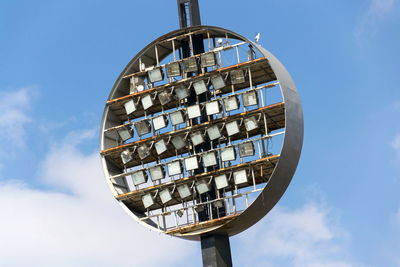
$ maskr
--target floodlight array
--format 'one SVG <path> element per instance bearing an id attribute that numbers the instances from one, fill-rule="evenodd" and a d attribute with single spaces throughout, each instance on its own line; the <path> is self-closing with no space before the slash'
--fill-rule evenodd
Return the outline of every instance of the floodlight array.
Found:
<path id="1" fill-rule="evenodd" d="M 105 153 L 107 161 L 110 152 L 109 165 L 121 168 L 124 173 L 117 173 L 113 170 L 110 178 L 112 185 L 139 195 L 134 205 L 128 208 L 140 212 L 144 209 L 148 212 L 140 220 L 156 219 L 159 230 L 161 225 L 159 217 L 164 221 L 163 229 L 170 227 L 165 224 L 165 217 L 173 214 L 178 228 L 180 220 L 193 216 L 191 223 L 195 223 L 200 213 L 208 212 L 209 220 L 214 216 L 213 209 L 225 209 L 227 214 L 236 213 L 235 201 L 245 197 L 247 205 L 249 193 L 258 191 L 257 184 L 266 182 L 269 176 L 260 174 L 263 178 L 256 181 L 253 173 L 262 171 L 252 163 L 270 157 L 267 139 L 285 132 L 271 133 L 268 123 L 275 123 L 271 129 L 276 130 L 284 127 L 284 122 L 277 125 L 269 115 L 263 92 L 277 84 L 268 84 L 260 78 L 260 70 L 251 64 L 270 64 L 261 60 L 257 61 L 253 57 L 247 62 L 240 62 L 238 54 L 238 64 L 223 68 L 221 52 L 233 50 L 238 51 L 238 46 L 247 42 L 230 45 L 227 41 L 204 53 L 177 60 L 174 49 L 172 61 L 160 64 L 156 45 L 154 64 L 147 68 L 139 59 L 139 72 L 123 76 L 129 83 L 129 95 L 120 94 L 110 102 L 110 109 L 116 115 L 113 119 L 122 121 L 123 125 L 107 124 L 111 126 L 104 131 L 110 143 L 115 140 L 117 145 Z M 259 71 L 257 81 L 252 81 L 252 73 Z M 268 169 L 272 172 L 273 165 L 265 160 Z M 250 191 L 238 191 L 251 187 Z M 151 57 L 144 60 L 147 65 Z M 129 141 L 136 136 L 136 141 Z M 216 197 L 210 198 L 212 192 Z"/>

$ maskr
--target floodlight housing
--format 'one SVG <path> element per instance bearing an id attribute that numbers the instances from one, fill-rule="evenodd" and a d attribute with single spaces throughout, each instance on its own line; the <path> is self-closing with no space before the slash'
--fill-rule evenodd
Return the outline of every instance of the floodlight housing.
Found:
<path id="1" fill-rule="evenodd" d="M 198 160 L 197 156 L 191 156 L 193 157 L 188 157 L 184 159 L 185 165 L 185 167 L 187 171 L 194 170 L 199 168 Z"/>
<path id="2" fill-rule="evenodd" d="M 134 76 L 130 78 L 130 89 L 129 94 L 131 94 L 139 92 L 144 90 L 145 82 L 143 77 L 138 76 Z"/>
<path id="3" fill-rule="evenodd" d="M 179 150 L 183 148 L 187 145 L 187 143 L 183 137 L 181 136 L 176 136 L 172 138 L 171 141 L 174 146 L 176 150 Z"/>
<path id="4" fill-rule="evenodd" d="M 193 118 L 201 117 L 201 113 L 200 106 L 198 105 L 191 105 L 193 106 L 188 106 L 187 109 L 187 114 L 189 119 L 195 119 Z"/>
<path id="5" fill-rule="evenodd" d="M 181 74 L 180 66 L 179 62 L 174 62 L 170 63 L 165 66 L 167 75 L 167 77 L 173 77 L 180 76 Z"/>
<path id="6" fill-rule="evenodd" d="M 214 140 L 218 139 L 222 136 L 221 133 L 220 129 L 219 129 L 218 125 L 214 125 L 212 126 L 207 128 L 207 133 L 208 135 L 210 140 Z"/>
<path id="7" fill-rule="evenodd" d="M 209 167 L 214 166 L 218 164 L 216 154 L 215 156 L 215 152 L 207 152 L 202 155 L 203 163 L 204 167 Z"/>
<path id="8" fill-rule="evenodd" d="M 205 193 L 209 191 L 210 191 L 210 187 L 208 183 L 204 180 L 201 180 L 195 183 L 196 189 L 197 191 L 200 195 Z"/>
<path id="9" fill-rule="evenodd" d="M 243 105 L 247 107 L 247 106 L 251 106 L 259 104 L 258 103 L 257 92 L 255 91 L 250 91 L 243 94 Z"/>
<path id="10" fill-rule="evenodd" d="M 224 98 L 224 105 L 226 112 L 231 111 L 239 109 L 239 102 L 236 96 L 230 96 L 226 98 Z"/>
<path id="11" fill-rule="evenodd" d="M 228 136 L 232 136 L 240 132 L 239 125 L 237 121 L 235 121 L 237 120 L 226 123 L 226 129 Z"/>
<path id="12" fill-rule="evenodd" d="M 206 105 L 206 111 L 207 115 L 212 115 L 217 114 L 221 112 L 220 107 L 219 101 L 218 100 L 214 100 L 214 101 L 207 102 Z"/>
<path id="13" fill-rule="evenodd" d="M 142 160 L 146 158 L 151 155 L 150 150 L 150 148 L 145 144 L 143 144 L 141 145 L 137 148 L 137 150 L 140 160 L 141 158 Z"/>
<path id="14" fill-rule="evenodd" d="M 133 159 L 132 154 L 132 153 L 128 148 L 126 151 L 125 149 L 122 153 L 121 151 L 121 159 L 123 163 L 124 164 L 125 164 L 132 160 Z"/>
<path id="15" fill-rule="evenodd" d="M 146 120 L 141 120 L 143 121 L 139 121 L 134 124 L 136 129 L 137 134 L 140 136 L 146 135 L 147 134 L 151 132 L 151 128 L 150 123 Z"/>
<path id="16" fill-rule="evenodd" d="M 164 79 L 164 75 L 162 69 L 160 68 L 155 68 L 153 69 L 148 71 L 148 76 L 151 83 L 153 83 L 161 81 Z"/>
<path id="17" fill-rule="evenodd" d="M 170 176 L 175 175 L 181 174 L 182 173 L 182 169 L 181 164 L 179 160 L 176 160 L 171 162 L 167 164 L 168 168 L 168 173 Z"/>
<path id="18" fill-rule="evenodd" d="M 166 151 L 167 151 L 167 146 L 164 140 L 162 139 L 158 141 L 154 144 L 157 154 L 160 155 Z"/>
<path id="19" fill-rule="evenodd" d="M 133 137 L 133 132 L 131 128 L 129 127 L 124 127 L 117 130 L 117 131 L 119 135 L 123 142 L 124 142 Z"/>
<path id="20" fill-rule="evenodd" d="M 222 174 L 224 175 L 221 175 L 214 177 L 214 181 L 217 189 L 219 190 L 225 188 L 229 186 L 228 180 L 226 174 Z"/>
<path id="21" fill-rule="evenodd" d="M 193 85 L 194 89 L 196 94 L 199 95 L 204 93 L 207 92 L 207 88 L 205 83 L 204 80 L 199 80 L 201 81 L 194 82 Z"/>
<path id="22" fill-rule="evenodd" d="M 169 115 L 171 122 L 171 124 L 175 126 L 176 125 L 183 123 L 185 120 L 184 121 L 183 111 L 179 110 L 173 112 L 172 111 Z"/>
<path id="23" fill-rule="evenodd" d="M 149 169 L 151 180 L 154 181 L 160 180 L 164 178 L 165 177 L 165 173 L 163 167 L 161 165 L 157 165 L 155 166 L 149 168 Z"/>
<path id="24" fill-rule="evenodd" d="M 225 87 L 226 85 L 226 84 L 222 76 L 220 75 L 216 75 L 218 76 L 212 76 L 211 78 L 211 82 L 214 89 L 217 90 Z"/>
<path id="25" fill-rule="evenodd" d="M 200 144 L 204 143 L 204 139 L 202 133 L 199 131 L 197 131 L 195 132 L 191 134 L 190 133 L 190 138 L 192 142 L 193 145 L 196 146 L 200 145 Z"/>
<path id="26" fill-rule="evenodd" d="M 229 146 L 227 147 L 226 147 L 221 150 L 221 154 L 220 156 L 222 161 L 232 161 L 236 159 L 236 154 L 235 150 L 233 146 Z"/>
<path id="27" fill-rule="evenodd" d="M 206 53 L 201 55 L 200 60 L 201 58 L 201 67 L 205 68 L 206 67 L 211 67 L 216 65 L 215 55 L 212 51 L 211 53 Z"/>
<path id="28" fill-rule="evenodd" d="M 171 102 L 172 98 L 171 93 L 170 93 L 167 91 L 163 91 L 158 94 L 158 98 L 160 102 L 161 105 L 165 105 Z"/>
<path id="29" fill-rule="evenodd" d="M 259 123 L 255 116 L 254 116 L 244 119 L 244 123 L 246 130 L 247 131 L 249 132 L 258 128 L 259 127 Z"/>
<path id="30" fill-rule="evenodd" d="M 166 189 L 162 190 L 159 192 L 160 198 L 162 203 L 165 204 L 172 200 L 172 196 L 171 193 L 167 187 Z"/>
<path id="31" fill-rule="evenodd" d="M 152 96 L 149 94 L 146 95 L 141 98 L 141 102 L 144 110 L 146 110 L 153 106 L 154 104 L 154 102 Z"/>
<path id="32" fill-rule="evenodd" d="M 255 152 L 254 146 L 253 142 L 247 142 L 239 144 L 239 151 L 240 157 L 254 156 Z"/>
<path id="33" fill-rule="evenodd" d="M 143 170 L 139 170 L 141 171 L 137 171 L 133 173 L 132 172 L 131 178 L 132 176 L 132 180 L 135 185 L 138 185 L 146 183 L 148 178 L 147 175 L 147 173 Z"/>
<path id="34" fill-rule="evenodd" d="M 180 186 L 177 186 L 177 190 L 179 195 L 181 199 L 184 199 L 189 197 L 192 196 L 192 193 L 188 185 L 186 184 L 184 184 Z"/>
<path id="35" fill-rule="evenodd" d="M 127 115 L 129 115 L 136 111 L 137 110 L 137 106 L 133 99 L 130 100 L 124 104 L 124 107 Z"/>
<path id="36" fill-rule="evenodd" d="M 175 93 L 178 99 L 180 100 L 184 99 L 188 97 L 190 93 L 189 94 L 189 89 L 187 87 L 183 86 L 178 86 L 180 87 L 175 88 Z"/>
<path id="37" fill-rule="evenodd" d="M 192 58 L 189 58 L 184 61 L 183 62 L 183 66 L 184 72 L 188 73 L 189 72 L 196 72 L 198 71 L 197 60 L 195 57 L 190 57 Z"/>
<path id="38" fill-rule="evenodd" d="M 242 70 L 234 70 L 230 72 L 231 83 L 235 85 L 236 84 L 240 84 L 245 82 L 245 78 L 244 71 Z"/>
<path id="39" fill-rule="evenodd" d="M 236 185 L 237 185 L 245 183 L 249 182 L 248 181 L 247 172 L 244 168 L 243 170 L 237 171 L 233 173 L 234 181 Z"/>
<path id="40" fill-rule="evenodd" d="M 153 127 L 155 131 L 159 130 L 163 128 L 167 127 L 168 123 L 168 121 L 165 115 L 161 115 L 152 119 Z"/>
<path id="41" fill-rule="evenodd" d="M 152 206 L 153 204 L 154 206 L 154 200 L 152 195 L 150 194 L 152 193 L 147 193 L 149 194 L 145 194 L 142 198 L 142 202 L 145 209 L 146 207 L 146 209 Z"/>

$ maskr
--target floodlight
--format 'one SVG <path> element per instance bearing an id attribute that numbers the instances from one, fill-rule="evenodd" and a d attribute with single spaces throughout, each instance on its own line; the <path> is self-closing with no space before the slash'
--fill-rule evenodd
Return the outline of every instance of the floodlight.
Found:
<path id="1" fill-rule="evenodd" d="M 240 132 L 238 122 L 236 121 L 232 121 L 228 123 L 226 123 L 226 129 L 228 136 L 231 136 L 236 134 Z"/>
<path id="2" fill-rule="evenodd" d="M 195 185 L 197 190 L 200 195 L 205 193 L 209 191 L 210 189 L 209 184 L 204 180 L 203 180 L 196 182 L 196 184 Z"/>
<path id="3" fill-rule="evenodd" d="M 184 199 L 192 195 L 191 191 L 188 185 L 187 184 L 183 184 L 185 185 L 178 186 L 177 189 L 179 195 L 181 199 Z"/>
<path id="4" fill-rule="evenodd" d="M 124 102 L 124 107 L 127 115 L 129 115 L 137 110 L 137 106 L 133 99 L 129 101 L 125 103 Z"/>
<path id="5" fill-rule="evenodd" d="M 256 91 L 251 91 L 249 92 L 245 92 L 247 93 L 243 94 L 243 105 L 246 106 L 251 106 L 256 105 L 258 104 L 258 100 Z"/>
<path id="6" fill-rule="evenodd" d="M 120 137 L 124 142 L 129 139 L 133 137 L 133 132 L 131 128 L 129 127 L 124 127 L 117 130 L 117 131 Z"/>
<path id="7" fill-rule="evenodd" d="M 245 78 L 243 70 L 234 70 L 230 72 L 231 83 L 234 84 L 239 84 L 245 82 Z"/>
<path id="8" fill-rule="evenodd" d="M 201 116 L 201 112 L 200 107 L 199 105 L 191 105 L 193 106 L 188 106 L 187 109 L 188 118 L 191 119 L 196 118 Z"/>
<path id="9" fill-rule="evenodd" d="M 218 200 L 218 201 L 213 202 L 213 206 L 216 208 L 222 208 L 224 206 L 224 202 L 222 200 Z"/>
<path id="10" fill-rule="evenodd" d="M 165 141 L 162 139 L 154 143 L 156 151 L 158 155 L 159 155 L 165 152 L 166 150 L 167 152 L 167 147 Z"/>
<path id="11" fill-rule="evenodd" d="M 246 143 L 239 144 L 239 149 L 240 157 L 253 156 L 254 156 L 255 151 L 253 142 L 244 142 Z"/>
<path id="12" fill-rule="evenodd" d="M 135 185 L 139 185 L 147 182 L 147 178 L 148 178 L 146 173 L 142 170 L 132 173 L 131 177 L 132 177 L 133 182 Z"/>
<path id="13" fill-rule="evenodd" d="M 167 164 L 168 168 L 168 173 L 170 176 L 180 174 L 182 173 L 182 168 L 179 160 L 176 160 L 171 162 Z"/>
<path id="14" fill-rule="evenodd" d="M 177 110 L 177 111 L 172 112 L 169 114 L 172 125 L 174 125 L 174 126 L 184 122 L 183 112 L 181 110 Z"/>
<path id="15" fill-rule="evenodd" d="M 167 77 L 175 77 L 181 75 L 180 66 L 179 62 L 173 62 L 168 64 L 167 64 L 165 68 L 166 68 Z"/>
<path id="16" fill-rule="evenodd" d="M 231 161 L 236 159 L 236 155 L 235 150 L 233 146 L 228 146 L 230 147 L 225 147 L 225 148 L 221 150 L 221 160 L 224 161 Z"/>
<path id="17" fill-rule="evenodd" d="M 220 89 L 226 86 L 226 84 L 222 76 L 220 75 L 215 76 L 211 77 L 211 82 L 213 86 L 213 88 L 217 90 L 218 89 Z"/>
<path id="18" fill-rule="evenodd" d="M 196 146 L 200 144 L 204 143 L 204 139 L 203 136 L 200 131 L 197 131 L 195 132 L 191 134 L 190 133 L 190 138 L 192 142 L 193 145 Z"/>
<path id="19" fill-rule="evenodd" d="M 182 136 L 176 136 L 172 138 L 171 141 L 174 146 L 177 150 L 184 148 L 186 146 L 186 142 Z"/>
<path id="20" fill-rule="evenodd" d="M 167 127 L 168 123 L 168 121 L 165 115 L 161 115 L 152 119 L 153 126 L 155 131 L 159 130 L 163 128 Z"/>
<path id="21" fill-rule="evenodd" d="M 182 209 L 178 209 L 180 210 L 177 210 L 176 214 L 180 217 L 182 217 L 184 213 Z"/>
<path id="22" fill-rule="evenodd" d="M 137 149 L 138 154 L 140 159 L 143 159 L 149 156 L 150 156 L 151 152 L 150 154 L 150 148 L 145 144 L 141 144 L 143 145 L 140 145 Z"/>
<path id="23" fill-rule="evenodd" d="M 245 119 L 244 120 L 245 127 L 248 132 L 258 128 L 259 127 L 258 123 L 258 119 L 257 121 L 256 117 L 253 116 Z"/>
<path id="24" fill-rule="evenodd" d="M 135 127 L 137 132 L 139 136 L 142 136 L 151 132 L 151 128 L 150 124 L 147 120 L 143 120 L 135 123 Z"/>
<path id="25" fill-rule="evenodd" d="M 209 167 L 214 166 L 218 164 L 217 162 L 217 158 L 216 157 L 215 152 L 209 152 L 202 155 L 202 156 L 204 167 Z"/>
<path id="26" fill-rule="evenodd" d="M 201 81 L 194 82 L 193 85 L 196 95 L 199 95 L 206 92 L 207 90 L 206 84 L 205 84 L 204 80 L 199 80 Z"/>
<path id="27" fill-rule="evenodd" d="M 214 100 L 216 101 L 211 101 L 206 103 L 206 111 L 207 115 L 212 115 L 220 113 L 220 106 L 218 100 Z"/>
<path id="28" fill-rule="evenodd" d="M 239 109 L 239 104 L 238 100 L 236 96 L 230 96 L 226 98 L 224 98 L 224 105 L 225 109 L 227 112 L 230 111 Z"/>
<path id="29" fill-rule="evenodd" d="M 226 174 L 224 174 L 222 175 L 216 176 L 214 179 L 216 187 L 219 190 L 225 188 L 229 186 L 228 181 Z"/>
<path id="30" fill-rule="evenodd" d="M 200 58 L 201 58 L 201 67 L 205 68 L 206 67 L 210 67 L 216 65 L 215 55 L 212 51 L 211 53 L 202 54 Z"/>
<path id="31" fill-rule="evenodd" d="M 165 189 L 159 192 L 160 198 L 162 203 L 165 204 L 171 200 L 172 200 L 172 196 L 171 193 L 168 188 Z"/>
<path id="32" fill-rule="evenodd" d="M 216 125 L 213 126 L 209 127 L 208 126 L 207 131 L 208 135 L 210 140 L 215 140 L 220 138 L 221 137 L 221 133 L 219 127 Z"/>
<path id="33" fill-rule="evenodd" d="M 145 194 L 142 198 L 142 200 L 144 207 L 145 208 L 147 209 L 148 208 L 154 204 L 154 200 L 151 194 L 152 193 L 147 193 L 149 194 Z"/>
<path id="34" fill-rule="evenodd" d="M 183 86 L 180 86 L 175 89 L 175 93 L 179 100 L 181 100 L 187 98 L 189 95 L 189 89 L 187 87 Z"/>
<path id="35" fill-rule="evenodd" d="M 246 170 L 241 170 L 233 173 L 234 181 L 236 185 L 246 183 L 248 182 L 248 179 Z"/>
<path id="36" fill-rule="evenodd" d="M 132 94 L 135 93 L 139 91 L 143 91 L 144 89 L 145 82 L 143 77 L 134 76 L 130 78 L 130 92 L 128 93 Z"/>
<path id="37" fill-rule="evenodd" d="M 148 76 L 151 83 L 158 82 L 158 81 L 162 81 L 164 78 L 163 72 L 161 68 L 155 68 L 152 70 L 148 71 Z"/>
<path id="38" fill-rule="evenodd" d="M 197 156 L 191 156 L 193 157 L 188 157 L 184 159 L 186 170 L 187 171 L 194 170 L 199 168 Z"/>
<path id="39" fill-rule="evenodd" d="M 154 103 L 151 95 L 149 94 L 146 95 L 141 98 L 141 102 L 144 109 L 145 110 L 146 110 L 154 105 Z"/>
<path id="40" fill-rule="evenodd" d="M 121 151 L 121 159 L 123 163 L 124 164 L 125 164 L 132 160 L 133 159 L 132 154 L 132 153 L 128 148 L 126 151 L 125 149 L 122 153 Z"/>
<path id="41" fill-rule="evenodd" d="M 195 57 L 192 57 L 187 59 L 183 62 L 183 66 L 184 72 L 194 72 L 198 71 L 197 61 Z"/>
<path id="42" fill-rule="evenodd" d="M 202 204 L 201 204 L 197 206 L 196 205 L 195 210 L 198 214 L 199 213 L 204 211 L 204 208 Z"/>
<path id="43" fill-rule="evenodd" d="M 171 99 L 171 94 L 167 91 L 163 91 L 159 93 L 158 92 L 158 97 L 161 105 L 164 105 L 170 102 L 172 98 Z"/>
<path id="44" fill-rule="evenodd" d="M 159 180 L 164 178 L 165 174 L 163 167 L 161 165 L 158 165 L 154 166 L 149 168 L 149 169 L 151 180 L 154 181 Z"/>

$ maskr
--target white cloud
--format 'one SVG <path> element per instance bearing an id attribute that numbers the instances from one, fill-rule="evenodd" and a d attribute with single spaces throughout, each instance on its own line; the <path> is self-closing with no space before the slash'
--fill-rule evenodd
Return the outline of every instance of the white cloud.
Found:
<path id="1" fill-rule="evenodd" d="M 398 134 L 394 137 L 394 138 L 391 143 L 391 147 L 396 151 L 398 159 L 400 159 L 400 133 Z"/>
<path id="2" fill-rule="evenodd" d="M 357 25 L 354 32 L 356 40 L 359 42 L 362 42 L 373 37 L 377 32 L 379 27 L 379 23 L 382 21 L 393 11 L 398 0 L 370 0 L 369 5 L 365 13 Z"/>
<path id="3" fill-rule="evenodd" d="M 87 155 L 83 154 L 73 145 L 68 145 L 67 138 L 60 147 L 54 147 L 44 161 L 41 167 L 41 181 L 47 189 L 36 189 L 17 181 L 11 181 L 0 183 L 0 249 L 1 253 L 0 266 L 160 266 L 177 266 L 179 262 L 188 260 L 194 251 L 199 252 L 194 242 L 186 241 L 159 235 L 149 231 L 137 224 L 126 214 L 122 210 L 112 197 L 106 186 L 100 166 L 100 161 L 97 152 Z M 87 131 L 85 136 L 91 136 Z"/>
<path id="4" fill-rule="evenodd" d="M 352 263 L 343 247 L 348 239 L 348 235 L 339 229 L 333 219 L 331 214 L 323 207 L 314 203 L 311 203 L 293 211 L 289 211 L 281 207 L 275 208 L 264 222 L 258 224 L 245 235 L 237 238 L 243 243 L 241 253 L 247 255 L 246 260 L 240 263 L 240 266 L 296 266 L 300 267 L 305 266 L 358 266 Z"/>
<path id="5" fill-rule="evenodd" d="M 26 126 L 31 122 L 31 118 L 29 115 L 32 100 L 35 94 L 35 90 L 31 87 L 26 87 L 10 92 L 0 92 L 0 129 L 1 127 L 0 136 L 0 155 L 10 155 L 12 151 L 15 147 L 21 147 L 25 144 Z"/>

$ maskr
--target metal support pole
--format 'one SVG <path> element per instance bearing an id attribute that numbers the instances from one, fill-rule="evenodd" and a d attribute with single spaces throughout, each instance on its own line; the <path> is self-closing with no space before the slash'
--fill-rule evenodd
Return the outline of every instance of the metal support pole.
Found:
<path id="1" fill-rule="evenodd" d="M 229 237 L 228 235 L 211 235 L 207 236 L 201 236 L 201 244 L 203 264 L 204 267 L 232 267 L 232 261 L 230 248 Z"/>
<path id="2" fill-rule="evenodd" d="M 204 267 L 231 267 L 232 265 L 231 253 L 229 239 L 229 235 L 209 235 L 201 237 L 201 244 L 203 264 Z M 201 25 L 200 13 L 198 0 L 177 0 L 180 28 L 184 28 Z M 198 216 L 200 222 L 209 220 L 226 214 L 225 208 L 211 208 L 210 211 L 205 207 L 204 211 L 199 212 Z M 193 55 L 200 54 L 205 52 L 202 35 L 193 35 L 192 37 Z M 190 42 L 183 40 L 181 42 L 181 51 L 180 55 L 184 58 L 191 56 Z M 216 197 L 214 188 L 212 188 L 211 192 L 202 195 L 199 200 L 200 202 L 215 199 Z M 188 99 L 188 104 L 190 105 L 196 103 L 197 99 L 193 89 Z M 207 142 L 197 150 L 202 151 L 209 150 L 211 147 L 210 142 Z M 205 122 L 207 118 L 204 110 L 200 120 L 201 121 L 193 120 L 194 124 Z M 199 103 L 207 101 L 204 94 L 198 98 Z M 203 170 L 199 168 L 198 172 L 202 172 Z"/>

